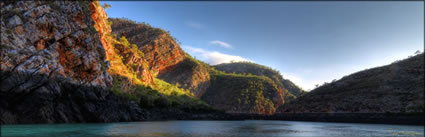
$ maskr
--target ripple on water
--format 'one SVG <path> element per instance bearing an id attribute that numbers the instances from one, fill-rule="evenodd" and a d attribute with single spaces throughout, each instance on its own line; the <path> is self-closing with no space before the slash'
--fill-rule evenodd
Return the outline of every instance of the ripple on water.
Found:
<path id="1" fill-rule="evenodd" d="M 363 124 L 341 123 L 308 122 L 286 121 L 158 121 L 156 122 L 138 122 L 116 123 L 90 124 L 52 124 L 30 125 L 4 125 L 1 129 L 2 136 L 30 137 L 43 137 L 47 136 L 52 137 L 137 137 L 257 137 L 306 137 L 310 136 L 315 137 L 323 137 L 323 136 L 338 137 L 423 137 L 424 126 L 389 125 L 379 124 Z"/>

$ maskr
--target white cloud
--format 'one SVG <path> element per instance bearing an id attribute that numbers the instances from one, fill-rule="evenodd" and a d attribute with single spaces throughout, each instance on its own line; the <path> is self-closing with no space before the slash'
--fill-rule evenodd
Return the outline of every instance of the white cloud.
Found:
<path id="1" fill-rule="evenodd" d="M 200 59 L 208 63 L 209 64 L 214 65 L 222 63 L 228 63 L 232 61 L 247 61 L 254 62 L 250 60 L 242 57 L 240 56 L 231 55 L 222 53 L 215 51 L 208 51 L 200 48 L 196 48 L 189 46 L 182 46 L 184 50 L 188 51 L 191 55 L 196 57 L 200 57 Z"/>
<path id="2" fill-rule="evenodd" d="M 305 90 L 311 89 L 310 85 L 308 83 L 304 83 L 304 80 L 303 82 L 302 78 L 299 77 L 289 73 L 285 73 L 281 72 L 282 75 L 284 79 L 288 79 L 289 80 L 301 88 L 303 88 Z"/>
<path id="3" fill-rule="evenodd" d="M 229 44 L 225 42 L 217 40 L 213 40 L 215 41 L 210 41 L 209 44 L 212 45 L 217 45 L 225 48 L 232 49 L 233 48 L 232 45 Z"/>
<path id="4" fill-rule="evenodd" d="M 184 23 L 186 24 L 186 25 L 192 28 L 199 29 L 201 29 L 205 26 L 201 24 L 201 23 L 193 21 L 188 21 Z"/>

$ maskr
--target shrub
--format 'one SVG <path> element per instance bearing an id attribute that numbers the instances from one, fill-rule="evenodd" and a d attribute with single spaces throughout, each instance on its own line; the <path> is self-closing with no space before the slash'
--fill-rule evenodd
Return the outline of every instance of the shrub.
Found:
<path id="1" fill-rule="evenodd" d="M 111 5 L 110 5 L 106 3 L 105 2 L 102 6 L 102 8 L 107 9 L 111 8 Z"/>

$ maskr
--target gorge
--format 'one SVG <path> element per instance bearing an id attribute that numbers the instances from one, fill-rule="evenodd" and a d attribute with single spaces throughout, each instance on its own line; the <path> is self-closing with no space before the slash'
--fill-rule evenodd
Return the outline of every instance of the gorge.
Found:
<path id="1" fill-rule="evenodd" d="M 258 119 L 291 120 L 286 116 L 301 115 L 312 113 L 376 113 L 385 118 L 385 113 L 395 114 L 403 116 L 410 115 L 416 116 L 405 120 L 409 124 L 423 124 L 423 120 L 417 115 L 423 115 L 424 105 L 424 54 L 422 53 L 395 63 L 358 72 L 310 91 L 305 91 L 281 75 L 279 71 L 266 66 L 250 62 L 236 62 L 211 65 L 194 58 L 181 48 L 180 45 L 170 33 L 160 28 L 122 18 L 109 18 L 98 1 L 1 1 L 0 5 L 1 9 L 1 27 L 0 108 L 1 124 L 62 123 L 111 122 L 160 120 L 233 120 Z"/>

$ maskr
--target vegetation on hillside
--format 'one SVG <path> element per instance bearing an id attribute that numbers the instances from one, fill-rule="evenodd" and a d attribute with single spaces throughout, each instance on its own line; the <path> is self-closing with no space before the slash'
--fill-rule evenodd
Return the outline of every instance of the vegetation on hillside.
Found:
<path id="1" fill-rule="evenodd" d="M 183 89 L 159 79 L 154 78 L 154 84 L 148 84 L 141 82 L 139 78 L 136 76 L 135 71 L 132 67 L 125 63 L 124 67 L 119 65 L 116 68 L 113 64 L 109 69 L 113 70 L 111 74 L 114 74 L 114 72 L 120 72 L 117 74 L 122 74 L 122 72 L 128 72 L 123 75 L 135 82 L 131 82 L 134 84 L 131 92 L 123 91 L 121 87 L 126 84 L 123 80 L 117 77 L 113 79 L 114 86 L 112 91 L 117 94 L 140 103 L 141 107 L 151 108 L 155 107 L 158 108 L 169 107 L 185 109 L 190 110 L 212 110 L 205 102 L 195 98 L 191 92 Z M 119 43 L 115 44 L 120 44 L 137 53 L 143 57 L 143 52 L 140 51 L 135 44 L 131 44 L 127 41 L 125 37 L 121 37 Z M 125 59 L 118 54 L 113 58 L 121 60 L 112 60 L 110 61 L 121 62 Z"/>
<path id="2" fill-rule="evenodd" d="M 236 73 L 246 75 L 255 75 L 264 76 L 269 78 L 273 80 L 277 86 L 283 90 L 285 94 L 285 100 L 288 102 L 294 99 L 299 96 L 304 92 L 303 89 L 297 86 L 289 80 L 283 78 L 279 71 L 267 66 L 261 65 L 254 63 L 246 61 L 242 61 L 240 62 L 235 62 L 219 64 L 214 66 L 214 68 L 228 73 Z"/>
<path id="3" fill-rule="evenodd" d="M 323 84 L 310 92 L 294 101 L 279 108 L 280 112 L 357 112 L 380 113 L 423 113 L 424 109 L 424 54 L 419 53 L 416 55 L 408 58 L 388 65 L 372 68 L 357 72 L 330 83 Z"/>
<path id="4" fill-rule="evenodd" d="M 166 34 L 167 36 L 172 38 L 175 41 L 179 43 L 178 39 L 177 39 L 171 35 L 169 31 L 165 31 L 165 30 L 160 28 L 156 28 L 152 27 L 149 23 L 143 22 L 138 22 L 124 18 L 109 18 L 108 21 L 112 22 L 116 22 L 114 25 L 114 30 L 123 30 L 127 29 L 128 26 L 133 26 L 135 27 L 130 30 L 125 31 L 125 35 L 129 36 L 133 36 L 137 35 L 139 39 L 144 41 L 144 43 L 140 43 L 141 45 L 145 45 L 148 42 L 155 39 L 162 34 Z"/>
<path id="5" fill-rule="evenodd" d="M 163 71 L 167 71 L 171 67 L 176 65 L 184 60 L 184 56 L 183 51 L 178 44 L 177 39 L 171 36 L 168 31 L 166 31 L 160 28 L 155 28 L 147 23 L 140 23 L 126 19 L 116 18 L 112 18 L 107 20 L 112 22 L 111 29 L 112 27 L 112 33 L 116 34 L 119 37 L 125 36 L 130 43 L 136 44 L 139 50 L 146 54 L 144 58 L 148 63 L 150 69 L 154 72 L 153 74 L 157 75 Z"/>
<path id="6" fill-rule="evenodd" d="M 122 97 L 139 103 L 141 107 L 148 108 L 163 108 L 172 107 L 190 111 L 195 110 L 201 110 L 210 111 L 213 109 L 204 102 L 194 97 L 193 94 L 188 91 L 166 82 L 156 78 L 155 77 L 152 83 L 147 83 L 142 80 L 145 75 L 137 74 L 139 70 L 135 70 L 133 65 L 141 65 L 140 62 L 124 63 L 129 62 L 128 58 L 136 56 L 139 58 L 143 59 L 144 55 L 135 44 L 131 44 L 124 35 L 118 39 L 117 36 L 111 33 L 112 34 L 106 34 L 106 41 L 112 45 L 113 50 L 108 54 L 106 59 L 110 63 L 108 72 L 113 76 L 113 82 L 112 89 L 113 93 Z M 155 32 L 147 31 L 148 36 L 156 36 L 150 33 L 162 33 L 162 31 L 153 31 Z M 146 61 L 143 65 L 147 68 Z M 107 24 L 111 26 L 111 23 Z M 133 53 L 131 54 L 125 54 L 127 53 Z M 149 72 L 152 76 L 152 72 Z"/>
<path id="7" fill-rule="evenodd" d="M 210 75 L 208 70 L 210 66 L 198 60 L 194 59 L 188 54 L 183 52 L 184 58 L 183 60 L 172 66 L 163 70 L 164 73 L 159 73 L 158 78 L 170 83 L 178 85 L 181 88 L 187 89 L 197 97 L 200 97 L 205 92 L 209 85 L 210 81 Z"/>
<path id="8" fill-rule="evenodd" d="M 267 77 L 248 74 L 225 73 L 221 71 L 211 68 L 211 85 L 206 92 L 202 98 L 217 108 L 226 110 L 232 113 L 248 113 L 269 114 L 273 114 L 278 106 L 283 103 L 283 97 L 281 93 L 271 79 Z"/>

